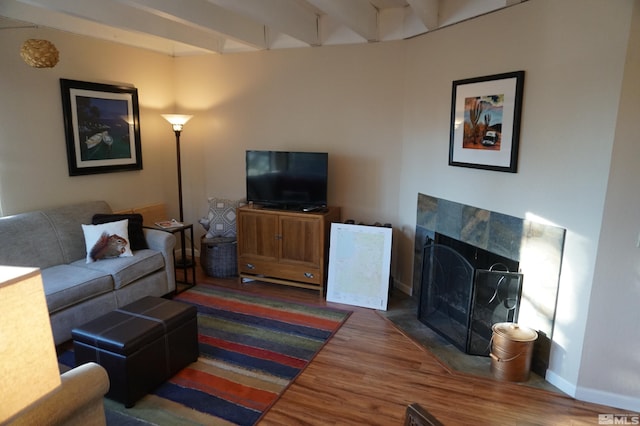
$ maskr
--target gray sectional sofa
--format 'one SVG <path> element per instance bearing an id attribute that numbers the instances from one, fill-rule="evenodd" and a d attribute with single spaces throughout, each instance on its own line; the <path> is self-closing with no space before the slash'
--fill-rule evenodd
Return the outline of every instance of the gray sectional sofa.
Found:
<path id="1" fill-rule="evenodd" d="M 108 312 L 148 295 L 161 297 L 175 291 L 175 280 L 173 254 L 176 239 L 173 234 L 153 229 L 143 229 L 148 248 L 134 251 L 132 257 L 121 257 L 101 260 L 93 263 L 86 263 L 86 250 L 82 224 L 91 224 L 94 214 L 111 214 L 111 207 L 105 201 L 93 201 L 24 213 L 0 218 L 0 265 L 37 267 L 41 270 L 54 339 L 57 345 L 70 339 L 73 328 Z"/>

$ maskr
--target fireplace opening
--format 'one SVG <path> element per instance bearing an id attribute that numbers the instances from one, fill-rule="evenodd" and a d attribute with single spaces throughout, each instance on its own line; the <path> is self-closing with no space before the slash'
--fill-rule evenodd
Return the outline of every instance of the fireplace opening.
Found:
<path id="1" fill-rule="evenodd" d="M 418 313 L 418 319 L 467 354 L 489 356 L 493 324 L 500 322 L 517 322 L 522 288 L 523 276 L 519 271 L 519 262 L 435 232 L 435 239 L 429 238 L 424 245 L 421 286 Z"/>

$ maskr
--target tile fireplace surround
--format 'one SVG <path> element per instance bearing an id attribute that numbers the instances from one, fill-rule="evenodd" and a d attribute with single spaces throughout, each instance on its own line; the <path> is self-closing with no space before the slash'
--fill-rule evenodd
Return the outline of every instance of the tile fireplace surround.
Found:
<path id="1" fill-rule="evenodd" d="M 414 251 L 413 296 L 419 298 L 422 279 L 422 263 L 424 246 L 427 240 L 435 238 L 436 232 L 519 262 L 521 271 L 524 276 L 521 302 L 518 323 L 535 329 L 540 336 L 535 345 L 532 363 L 532 370 L 544 378 L 548 366 L 549 354 L 555 315 L 562 255 L 566 230 L 558 227 L 547 225 L 418 193 L 416 230 Z"/>

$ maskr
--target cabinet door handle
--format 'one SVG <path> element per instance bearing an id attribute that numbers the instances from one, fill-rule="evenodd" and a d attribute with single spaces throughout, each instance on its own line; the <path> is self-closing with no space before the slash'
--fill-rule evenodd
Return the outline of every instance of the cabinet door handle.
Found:
<path id="1" fill-rule="evenodd" d="M 255 266 L 253 264 L 249 263 L 246 264 L 246 265 L 248 269 L 255 269 Z"/>
<path id="2" fill-rule="evenodd" d="M 278 234 L 276 234 L 275 237 L 276 240 L 280 240 L 282 239 L 282 235 Z"/>
<path id="3" fill-rule="evenodd" d="M 309 272 L 305 272 L 304 274 L 305 278 L 310 278 L 308 279 L 314 278 L 314 274 Z"/>

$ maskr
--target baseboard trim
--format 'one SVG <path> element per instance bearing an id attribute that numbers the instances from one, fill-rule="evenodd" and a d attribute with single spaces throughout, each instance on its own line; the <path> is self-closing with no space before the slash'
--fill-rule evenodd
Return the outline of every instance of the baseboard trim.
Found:
<path id="1" fill-rule="evenodd" d="M 399 290 L 404 293 L 410 296 L 412 296 L 412 286 L 409 286 L 401 282 L 397 281 L 394 280 L 394 288 Z"/>
<path id="2" fill-rule="evenodd" d="M 547 381 L 559 389 L 563 392 L 570 396 L 575 397 L 576 391 L 577 389 L 575 385 L 557 374 L 550 370 L 546 370 L 545 380 Z"/>
<path id="3" fill-rule="evenodd" d="M 629 410 L 635 412 L 640 412 L 640 399 L 638 398 L 613 393 L 595 389 L 582 387 L 574 385 L 552 371 L 547 370 L 545 379 L 550 383 L 558 388 L 565 393 L 581 401 L 614 407 L 619 410 Z M 614 413 L 601 413 L 604 414 L 616 414 Z"/>
<path id="4" fill-rule="evenodd" d="M 579 386 L 576 393 L 576 399 L 587 402 L 605 405 L 619 409 L 632 411 L 635 413 L 640 413 L 640 399 L 636 397 L 627 396 L 604 391 L 590 388 L 581 387 Z M 616 414 L 614 413 L 605 413 L 608 414 Z"/>

